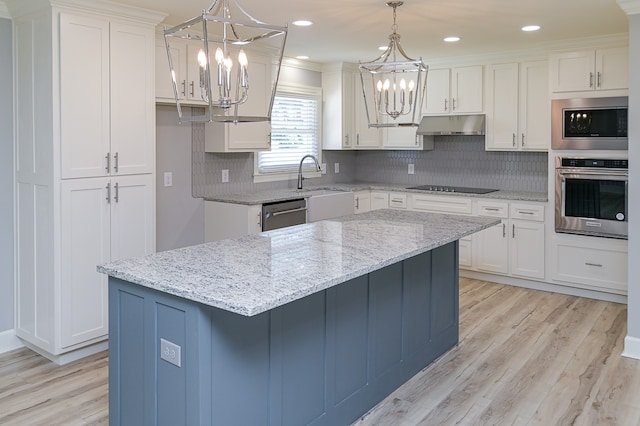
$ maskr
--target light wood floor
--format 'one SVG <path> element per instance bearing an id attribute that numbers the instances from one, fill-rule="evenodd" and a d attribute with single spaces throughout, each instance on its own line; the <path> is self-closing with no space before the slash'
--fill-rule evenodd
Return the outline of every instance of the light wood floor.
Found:
<path id="1" fill-rule="evenodd" d="M 353 425 L 385 425 L 640 425 L 640 361 L 621 357 L 626 327 L 626 305 L 554 294 L 462 278 L 460 288 L 460 344 L 413 378 Z M 0 425 L 90 425 L 108 423 L 107 373 L 108 365 L 106 352 L 60 368 L 25 348 L 0 355 Z"/>

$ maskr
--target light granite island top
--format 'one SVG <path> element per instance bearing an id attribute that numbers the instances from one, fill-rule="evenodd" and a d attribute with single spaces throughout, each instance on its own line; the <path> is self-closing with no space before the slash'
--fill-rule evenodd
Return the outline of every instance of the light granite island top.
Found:
<path id="1" fill-rule="evenodd" d="M 224 240 L 153 254 L 146 257 L 122 260 L 98 266 L 98 271 L 119 279 L 203 304 L 246 316 L 253 316 L 449 243 L 499 223 L 493 218 L 458 216 L 395 210 L 379 210 L 371 212 L 285 228 L 231 240 Z"/>

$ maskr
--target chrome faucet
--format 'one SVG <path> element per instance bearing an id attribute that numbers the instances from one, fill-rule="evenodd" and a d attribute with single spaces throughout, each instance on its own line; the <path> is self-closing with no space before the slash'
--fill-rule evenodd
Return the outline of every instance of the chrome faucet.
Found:
<path id="1" fill-rule="evenodd" d="M 297 189 L 303 189 L 303 185 L 302 183 L 304 179 L 302 175 L 302 165 L 305 159 L 307 158 L 311 158 L 315 161 L 316 169 L 319 173 L 321 171 L 321 167 L 316 157 L 312 155 L 308 154 L 304 156 L 303 156 L 301 160 L 300 161 L 298 173 L 298 178 Z"/>

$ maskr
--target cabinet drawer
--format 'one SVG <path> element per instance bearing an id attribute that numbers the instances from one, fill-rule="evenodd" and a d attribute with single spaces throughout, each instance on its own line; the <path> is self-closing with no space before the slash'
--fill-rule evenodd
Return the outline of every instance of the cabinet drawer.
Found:
<path id="1" fill-rule="evenodd" d="M 579 284 L 583 284 L 608 290 L 612 290 L 621 294 L 627 294 L 627 252 L 606 249 L 583 247 L 561 244 L 557 244 L 556 253 L 554 279 Z"/>
<path id="2" fill-rule="evenodd" d="M 517 204 L 512 203 L 510 206 L 510 218 L 515 219 L 528 220 L 542 222 L 544 221 L 544 205 Z"/>
<path id="3" fill-rule="evenodd" d="M 393 193 L 393 192 L 389 194 L 389 207 L 393 209 L 393 208 L 398 209 L 406 209 L 407 207 L 407 194 L 399 193 Z"/>
<path id="4" fill-rule="evenodd" d="M 472 213 L 472 206 L 471 199 L 460 197 L 451 197 L 435 195 L 434 196 L 426 195 L 412 195 L 411 202 L 411 209 L 421 211 L 425 211 L 441 213 L 462 214 L 468 215 Z"/>
<path id="5" fill-rule="evenodd" d="M 480 216 L 502 218 L 509 218 L 509 204 L 505 202 L 487 201 L 478 201 L 477 204 L 478 210 L 477 214 Z"/>

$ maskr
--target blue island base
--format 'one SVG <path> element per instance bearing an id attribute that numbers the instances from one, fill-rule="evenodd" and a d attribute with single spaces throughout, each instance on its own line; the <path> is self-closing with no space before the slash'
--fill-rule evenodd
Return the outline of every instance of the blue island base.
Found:
<path id="1" fill-rule="evenodd" d="M 173 296 L 111 277 L 109 283 L 110 342 L 109 354 L 109 405 L 110 425 L 349 425 L 458 342 L 458 243 L 454 242 L 255 316 L 247 317 Z M 161 359 L 161 338 L 180 346 L 180 367 Z"/>

